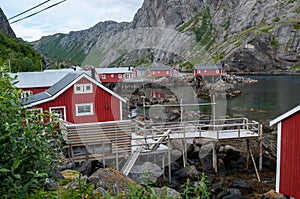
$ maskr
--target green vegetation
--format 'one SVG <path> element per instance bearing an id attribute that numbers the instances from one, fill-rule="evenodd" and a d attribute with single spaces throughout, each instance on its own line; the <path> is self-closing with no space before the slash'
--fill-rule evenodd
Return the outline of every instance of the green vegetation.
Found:
<path id="1" fill-rule="evenodd" d="M 264 33 L 270 33 L 268 32 L 274 28 L 274 26 L 272 26 L 268 27 L 260 30 Z"/>
<path id="2" fill-rule="evenodd" d="M 33 49 L 31 45 L 26 43 L 22 40 L 3 34 L 5 33 L 0 32 L 0 64 L 6 64 L 11 66 L 11 72 L 33 71 L 37 71 L 40 70 L 41 61 L 43 60 L 42 56 L 35 51 Z"/>
<path id="3" fill-rule="evenodd" d="M 280 17 L 277 17 L 273 19 L 274 24 L 275 23 L 280 21 Z"/>
<path id="4" fill-rule="evenodd" d="M 227 30 L 229 29 L 231 22 L 230 18 L 224 23 L 226 24 L 223 24 L 224 29 Z"/>
<path id="5" fill-rule="evenodd" d="M 296 8 L 295 11 L 297 14 L 300 14 L 300 6 Z"/>
<path id="6" fill-rule="evenodd" d="M 1 198 L 24 198 L 35 189 L 39 189 L 45 184 L 45 180 L 49 173 L 51 173 L 52 169 L 57 163 L 56 157 L 58 157 L 57 145 L 60 137 L 55 130 L 53 123 L 47 122 L 52 115 L 23 110 L 20 100 L 19 100 L 20 92 L 14 86 L 15 78 L 11 78 L 8 73 L 9 69 L 8 67 L 0 65 L 0 104 L 1 108 L 0 117 L 0 149 L 1 153 L 0 168 L 0 192 Z M 53 117 L 51 121 L 55 121 Z"/>
<path id="7" fill-rule="evenodd" d="M 93 183 L 85 183 L 79 176 L 75 183 L 70 180 L 64 180 L 60 181 L 59 186 L 56 188 L 50 190 L 40 189 L 30 194 L 27 198 L 33 199 L 34 198 L 48 198 L 53 199 L 57 198 L 64 199 L 80 199 L 85 198 L 94 199 L 98 198 L 109 199 L 118 199 L 122 198 L 131 199 L 176 199 L 170 196 L 166 190 L 166 187 L 164 187 L 162 193 L 158 196 L 155 191 L 152 187 L 147 185 L 141 186 L 142 185 L 131 184 L 127 190 L 119 193 L 115 195 L 109 192 L 95 192 Z M 211 194 L 208 191 L 207 183 L 208 183 L 206 176 L 203 173 L 200 180 L 196 186 L 191 184 L 191 181 L 188 179 L 184 186 L 184 189 L 181 194 L 183 198 L 187 199 L 191 198 L 200 199 L 205 198 L 209 198 Z M 71 184 L 77 184 L 74 186 L 68 186 Z"/>
<path id="8" fill-rule="evenodd" d="M 191 31 L 195 33 L 196 37 L 196 41 L 200 43 L 200 45 L 205 46 L 206 51 L 207 50 L 211 49 L 210 48 L 215 42 L 214 30 L 215 30 L 211 21 L 212 17 L 210 13 L 210 9 L 208 8 L 209 7 L 205 8 L 193 18 L 189 21 L 180 27 L 179 30 L 180 32 L 187 31 Z M 230 20 L 228 20 L 226 25 L 229 27 L 230 25 Z"/>
<path id="9" fill-rule="evenodd" d="M 273 49 L 277 49 L 279 46 L 280 45 L 278 40 L 276 40 L 273 36 L 273 39 L 271 43 L 271 45 Z"/>

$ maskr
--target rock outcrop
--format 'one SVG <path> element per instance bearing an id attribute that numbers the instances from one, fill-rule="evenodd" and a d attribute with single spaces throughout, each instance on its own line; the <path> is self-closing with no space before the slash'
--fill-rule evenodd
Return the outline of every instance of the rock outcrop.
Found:
<path id="1" fill-rule="evenodd" d="M 191 68 L 194 65 L 209 63 L 224 63 L 228 65 L 227 71 L 238 72 L 269 72 L 273 70 L 284 70 L 300 67 L 300 20 L 300 2 L 288 0 L 281 1 L 275 0 L 242 0 L 236 1 L 230 0 L 226 1 L 214 0 L 210 1 L 186 0 L 144 0 L 143 6 L 139 9 L 131 23 L 102 22 L 87 30 L 75 32 L 65 35 L 59 34 L 43 38 L 34 45 L 38 51 L 48 56 L 71 59 L 80 64 L 85 60 L 84 65 L 92 64 L 99 67 L 127 64 L 140 65 L 149 65 L 153 63 L 164 64 L 173 64 Z M 85 59 L 88 55 L 90 59 Z"/>
<path id="2" fill-rule="evenodd" d="M 14 32 L 10 26 L 10 25 L 5 14 L 4 13 L 0 7 L 0 31 L 6 34 L 11 36 L 16 37 L 15 33 Z"/>

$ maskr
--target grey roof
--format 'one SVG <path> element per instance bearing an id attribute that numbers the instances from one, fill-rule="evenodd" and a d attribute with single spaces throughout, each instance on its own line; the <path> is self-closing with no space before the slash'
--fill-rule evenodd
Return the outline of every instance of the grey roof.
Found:
<path id="1" fill-rule="evenodd" d="M 64 88 L 78 77 L 82 74 L 76 73 L 70 73 L 66 75 L 66 76 L 56 83 L 51 87 L 45 91 L 41 93 L 36 94 L 32 96 L 29 96 L 27 99 L 23 100 L 22 101 L 23 105 L 28 105 L 39 101 L 44 100 L 53 96 L 63 89 Z"/>
<path id="2" fill-rule="evenodd" d="M 194 69 L 199 70 L 207 70 L 214 69 L 214 70 L 218 69 L 222 69 L 222 65 L 204 65 L 200 66 L 195 66 Z"/>
<path id="3" fill-rule="evenodd" d="M 172 70 L 173 68 L 174 67 L 166 66 L 154 66 L 150 69 L 153 70 Z"/>
<path id="4" fill-rule="evenodd" d="M 129 71 L 129 65 L 128 67 L 124 67 L 112 68 L 96 68 L 96 72 L 99 74 L 108 74 L 123 73 L 131 73 L 133 68 L 132 65 Z"/>
<path id="5" fill-rule="evenodd" d="M 10 75 L 13 76 L 17 76 L 17 83 L 14 85 L 18 88 L 31 88 L 36 87 L 34 88 L 43 87 L 50 87 L 54 85 L 57 82 L 66 76 L 69 72 L 65 71 L 59 71 L 61 72 L 56 71 L 58 72 L 24 72 L 14 73 Z"/>

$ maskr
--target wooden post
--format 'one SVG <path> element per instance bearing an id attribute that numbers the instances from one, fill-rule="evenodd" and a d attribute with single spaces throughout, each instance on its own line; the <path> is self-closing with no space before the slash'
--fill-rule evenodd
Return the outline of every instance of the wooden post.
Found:
<path id="1" fill-rule="evenodd" d="M 246 169 L 250 168 L 249 167 L 250 153 L 249 150 L 250 148 L 249 143 L 249 139 L 246 139 L 247 147 L 247 155 L 246 160 L 247 158 Z"/>
<path id="2" fill-rule="evenodd" d="M 216 142 L 213 147 L 213 168 L 217 174 L 218 169 L 217 168 L 217 159 L 216 148 L 215 150 Z"/>
<path id="3" fill-rule="evenodd" d="M 171 161 L 170 146 L 170 136 L 168 133 L 168 162 L 169 170 L 168 168 L 169 172 L 168 170 L 169 176 L 169 183 L 171 183 Z"/>
<path id="4" fill-rule="evenodd" d="M 182 140 L 182 149 L 183 163 L 184 169 L 186 166 L 186 155 L 185 151 L 186 151 L 185 145 L 185 141 L 184 140 L 186 139 Z"/>
<path id="5" fill-rule="evenodd" d="M 259 146 L 260 150 L 259 155 L 259 171 L 263 170 L 262 169 L 262 165 L 263 157 L 262 158 L 263 154 L 263 138 L 262 133 L 263 129 L 262 124 L 260 124 L 259 129 Z"/>

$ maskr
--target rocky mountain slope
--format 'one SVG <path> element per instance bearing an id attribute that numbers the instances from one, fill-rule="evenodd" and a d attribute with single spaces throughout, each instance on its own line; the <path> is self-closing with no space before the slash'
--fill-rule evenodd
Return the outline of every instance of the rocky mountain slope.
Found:
<path id="1" fill-rule="evenodd" d="M 15 37 L 16 37 L 15 33 L 14 32 L 10 26 L 10 24 L 8 23 L 6 15 L 4 13 L 0 7 L 0 31 L 4 33 L 5 34 Z"/>
<path id="2" fill-rule="evenodd" d="M 230 71 L 256 72 L 261 71 L 282 70 L 300 67 L 300 2 L 295 0 L 230 0 L 226 1 L 214 0 L 210 1 L 190 0 L 144 0 L 143 6 L 139 9 L 131 23 L 102 22 L 87 30 L 69 33 L 65 35 L 61 34 L 45 37 L 35 43 L 35 49 L 47 56 L 73 60 L 84 65 L 91 64 L 100 67 L 127 64 L 139 65 L 162 64 L 174 64 L 191 67 L 195 65 L 211 63 L 224 63 Z"/>

